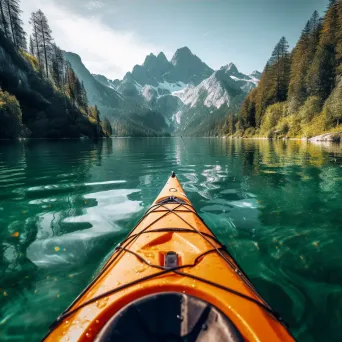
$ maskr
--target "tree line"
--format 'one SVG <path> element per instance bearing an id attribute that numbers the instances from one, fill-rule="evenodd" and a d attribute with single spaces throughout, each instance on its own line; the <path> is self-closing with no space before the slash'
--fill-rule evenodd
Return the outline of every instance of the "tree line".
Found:
<path id="1" fill-rule="evenodd" d="M 14 45 L 19 49 L 20 48 L 25 50 L 27 47 L 26 34 L 23 28 L 23 23 L 20 17 L 21 13 L 20 6 L 20 0 L 0 0 L 0 27 L 4 34 L 7 39 L 11 40 Z"/>
<path id="2" fill-rule="evenodd" d="M 22 53 L 24 57 L 29 57 L 33 67 L 46 79 L 47 79 L 54 85 L 56 90 L 69 98 L 72 104 L 78 108 L 83 114 L 98 125 L 99 129 L 105 131 L 107 135 L 112 135 L 112 129 L 108 118 L 105 118 L 103 123 L 101 122 L 100 113 L 97 107 L 93 107 L 89 105 L 87 94 L 83 82 L 80 82 L 69 62 L 64 59 L 63 52 L 55 43 L 52 34 L 47 18 L 41 10 L 32 13 L 30 19 L 30 23 L 32 27 L 32 33 L 29 38 L 29 46 L 27 50 L 27 44 L 26 33 L 23 28 L 23 23 L 21 19 L 20 0 L 0 0 L 0 28 L 3 32 L 6 38 L 12 42 L 18 51 Z M 34 57 L 32 63 L 32 56 Z"/>
<path id="3" fill-rule="evenodd" d="M 275 47 L 271 56 L 267 62 L 258 86 L 250 92 L 242 104 L 240 112 L 236 115 L 227 117 L 218 129 L 220 133 L 227 134 L 245 136 L 259 135 L 271 137 L 298 136 L 309 136 L 338 127 L 342 122 L 342 0 L 330 0 L 328 7 L 322 19 L 316 10 L 305 26 L 293 51 L 289 52 L 289 45 L 285 37 L 282 37 Z"/>

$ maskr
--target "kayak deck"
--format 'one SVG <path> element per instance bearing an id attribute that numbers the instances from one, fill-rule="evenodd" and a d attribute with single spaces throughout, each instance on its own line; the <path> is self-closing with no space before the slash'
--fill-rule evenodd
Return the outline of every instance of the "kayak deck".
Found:
<path id="1" fill-rule="evenodd" d="M 281 320 L 258 294 L 236 263 L 199 216 L 184 192 L 177 178 L 172 174 L 162 191 L 153 204 L 124 241 L 119 245 L 100 273 L 65 312 L 58 319 L 47 336 L 45 341 L 84 341 L 95 340 L 108 321 L 131 303 L 153 294 L 173 293 L 198 298 L 211 305 L 230 320 L 246 341 L 294 341 Z"/>

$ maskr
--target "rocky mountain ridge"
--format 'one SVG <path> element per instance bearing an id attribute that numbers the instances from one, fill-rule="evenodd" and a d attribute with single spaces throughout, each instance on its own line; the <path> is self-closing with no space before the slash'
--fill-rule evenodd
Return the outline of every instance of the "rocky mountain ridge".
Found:
<path id="1" fill-rule="evenodd" d="M 169 61 L 162 51 L 157 55 L 149 54 L 142 65 L 135 65 L 131 71 L 126 73 L 122 80 L 109 80 L 106 76 L 87 73 L 87 78 L 92 77 L 91 86 L 86 87 L 87 92 L 90 92 L 89 98 L 105 103 L 107 116 L 107 110 L 118 113 L 124 116 L 128 108 L 139 107 L 143 110 L 149 110 L 160 113 L 164 117 L 169 133 L 184 131 L 184 126 L 191 125 L 191 118 L 196 117 L 198 121 L 202 116 L 208 122 L 208 114 L 218 110 L 222 113 L 239 106 L 245 97 L 258 83 L 261 75 L 257 70 L 248 75 L 241 73 L 232 62 L 215 71 L 206 64 L 186 46 L 177 50 Z M 77 73 L 77 66 L 73 66 Z M 111 103 L 115 98 L 115 104 Z"/>

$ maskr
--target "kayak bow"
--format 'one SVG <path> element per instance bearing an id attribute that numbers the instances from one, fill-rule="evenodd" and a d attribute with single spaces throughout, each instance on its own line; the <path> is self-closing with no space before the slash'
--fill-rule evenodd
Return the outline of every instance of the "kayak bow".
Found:
<path id="1" fill-rule="evenodd" d="M 150 208 L 123 242 L 116 249 L 99 274 L 51 327 L 44 341 L 221 341 L 230 341 L 234 342 L 247 341 L 294 341 L 282 320 L 260 296 L 235 261 L 199 216 L 191 204 L 174 173 L 172 173 L 164 188 Z"/>

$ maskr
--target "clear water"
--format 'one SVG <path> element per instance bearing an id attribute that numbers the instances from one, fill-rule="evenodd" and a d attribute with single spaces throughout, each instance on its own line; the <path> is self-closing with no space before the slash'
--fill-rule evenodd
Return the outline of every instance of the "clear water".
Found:
<path id="1" fill-rule="evenodd" d="M 0 144 L 0 341 L 37 341 L 44 335 L 52 321 L 58 316 L 87 284 L 116 245 L 121 240 L 152 202 L 164 184 L 171 170 L 175 170 L 189 197 L 207 223 L 230 250 L 262 295 L 284 317 L 298 341 L 342 341 L 342 146 L 312 145 L 303 142 L 235 141 L 221 139 L 160 138 L 156 139 L 118 139 L 95 141 L 33 141 Z"/>

